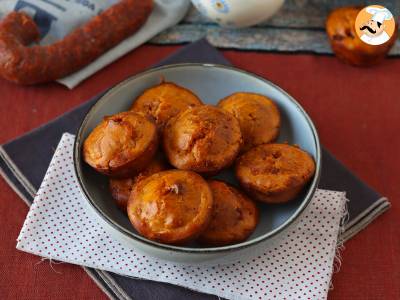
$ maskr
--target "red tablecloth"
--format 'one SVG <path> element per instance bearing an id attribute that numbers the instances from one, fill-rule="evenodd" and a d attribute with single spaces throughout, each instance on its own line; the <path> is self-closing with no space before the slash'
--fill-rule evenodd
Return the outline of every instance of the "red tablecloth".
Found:
<path id="1" fill-rule="evenodd" d="M 333 57 L 306 55 L 291 55 L 251 52 L 223 51 L 224 55 L 236 66 L 260 75 L 278 84 L 298 100 L 312 117 L 318 129 L 323 144 L 365 181 L 391 200 L 393 207 L 366 229 L 347 243 L 340 272 L 334 275 L 333 284 L 334 288 L 329 295 L 329 299 L 400 299 L 400 189 L 399 185 L 400 161 L 400 59 L 388 59 L 380 65 L 372 68 L 355 68 L 343 64 Z M 41 258 L 15 250 L 16 239 L 28 210 L 26 206 L 4 181 L 0 179 L 0 299 L 7 299 L 70 299 L 107 298 L 80 267 L 67 264 L 54 265 L 55 269 L 63 274 L 54 273 L 47 262 L 36 264 Z M 150 46 L 146 45 L 136 50 L 98 73 L 72 91 L 56 84 L 28 87 L 21 87 L 0 80 L 0 144 L 46 122 L 121 80 L 146 68 L 176 50 L 179 46 Z"/>

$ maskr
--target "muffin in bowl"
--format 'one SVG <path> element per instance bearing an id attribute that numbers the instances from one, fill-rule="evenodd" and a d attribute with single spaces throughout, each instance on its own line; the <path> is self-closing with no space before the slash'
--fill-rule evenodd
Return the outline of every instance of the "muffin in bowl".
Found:
<path id="1" fill-rule="evenodd" d="M 169 121 L 164 131 L 163 140 L 164 149 L 170 163 L 178 169 L 191 170 L 199 173 L 210 174 L 214 174 L 220 170 L 227 167 L 232 164 L 238 153 L 242 144 L 242 137 L 238 120 L 231 114 L 213 106 L 205 105 L 186 110 Z"/>
<path id="2" fill-rule="evenodd" d="M 193 240 L 206 228 L 210 220 L 213 204 L 213 197 L 210 189 L 206 181 L 199 175 L 190 171 L 172 170 L 157 173 L 146 178 L 138 182 L 134 187 L 129 199 L 127 208 L 128 216 L 132 224 L 138 232 L 147 238 L 156 241 L 169 244 L 181 244 L 185 242 Z"/>
<path id="3" fill-rule="evenodd" d="M 220 246 L 239 243 L 247 239 L 255 229 L 257 225 L 259 217 L 259 212 L 257 207 L 253 201 L 244 194 L 234 187 L 222 181 L 216 180 L 209 180 L 208 183 L 212 191 L 214 202 L 211 220 L 210 223 L 205 230 L 199 237 L 199 242 L 205 245 Z"/>
<path id="4" fill-rule="evenodd" d="M 123 112 L 110 116 L 104 117 L 103 121 L 96 127 L 92 131 L 83 143 L 83 157 L 86 162 L 97 171 L 106 175 L 116 177 L 129 177 L 130 175 L 140 171 L 151 161 L 158 147 L 158 138 L 155 124 L 144 116 L 131 112 Z"/>
<path id="5" fill-rule="evenodd" d="M 169 119 L 175 116 L 179 113 L 189 108 L 202 105 L 202 101 L 191 91 L 185 88 L 170 82 L 162 82 L 162 83 L 146 90 L 134 101 L 131 107 L 131 111 L 143 114 L 149 116 L 154 119 L 155 122 L 160 133 L 161 133 Z"/>
<path id="6" fill-rule="evenodd" d="M 237 92 L 219 101 L 218 106 L 223 109 L 231 113 L 238 119 L 244 142 L 243 144 L 242 151 L 246 151 L 258 145 L 275 141 L 279 134 L 281 120 L 280 113 L 276 104 L 272 100 L 265 96 L 260 94 L 243 92 Z"/>
<path id="7" fill-rule="evenodd" d="M 235 174 L 240 183 L 247 192 L 257 200 L 271 204 L 288 202 L 294 199 L 313 176 L 315 172 L 315 163 L 313 159 L 309 154 L 298 147 L 285 144 L 265 144 L 253 148 L 238 158 L 235 168 Z"/>

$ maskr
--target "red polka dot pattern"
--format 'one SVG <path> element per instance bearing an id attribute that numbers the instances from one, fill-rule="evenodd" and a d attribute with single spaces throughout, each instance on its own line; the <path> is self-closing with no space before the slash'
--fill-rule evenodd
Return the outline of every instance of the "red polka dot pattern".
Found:
<path id="1" fill-rule="evenodd" d="M 230 299 L 326 299 L 332 272 L 340 220 L 344 213 L 345 193 L 322 190 L 318 190 L 299 221 L 291 226 L 277 238 L 266 246 L 262 245 L 261 254 L 250 253 L 248 257 L 227 264 L 210 266 L 170 263 L 140 254 L 133 248 L 113 239 L 99 223 L 85 203 L 80 193 L 73 169 L 72 158 L 74 135 L 64 134 L 50 165 L 44 180 L 31 207 L 18 239 L 17 249 L 41 256 L 57 260 L 96 268 L 136 277 L 172 283 Z"/>

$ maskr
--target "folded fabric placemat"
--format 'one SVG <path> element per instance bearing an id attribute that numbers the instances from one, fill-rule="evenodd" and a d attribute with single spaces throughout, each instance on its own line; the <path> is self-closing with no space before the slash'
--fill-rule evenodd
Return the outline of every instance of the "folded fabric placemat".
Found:
<path id="1" fill-rule="evenodd" d="M 199 291 L 231 299 L 271 299 L 276 298 L 325 299 L 328 293 L 341 221 L 345 213 L 345 193 L 318 189 L 310 203 L 297 221 L 273 239 L 268 240 L 250 248 L 244 255 L 231 261 L 226 261 L 226 256 L 215 264 L 188 264 L 164 261 L 140 252 L 132 245 L 109 234 L 85 200 L 80 190 L 74 170 L 73 155 L 74 135 L 64 133 L 25 221 L 18 239 L 17 249 L 47 258 L 91 267 L 125 275 L 171 283 Z"/>
<path id="2" fill-rule="evenodd" d="M 59 141 L 64 132 L 75 133 L 87 111 L 94 104 L 101 95 L 98 96 L 51 122 L 19 138 L 4 145 L 0 149 L 0 169 L 3 176 L 29 206 L 41 183 Z M 357 178 L 328 152 L 323 148 L 322 174 L 319 188 L 341 191 L 345 191 L 348 199 L 349 221 L 345 231 L 341 236 L 342 239 L 348 239 L 360 230 L 389 207 L 389 202 Z M 186 299 L 190 297 L 194 299 L 212 298 L 208 296 L 175 286 L 161 283 L 125 277 L 112 273 L 89 268 L 85 268 L 101 287 L 107 292 L 110 297 L 121 299 Z M 221 54 L 203 39 L 182 49 L 159 65 L 173 63 L 192 62 L 229 64 Z M 35 156 L 35 160 L 29 159 Z"/>
<path id="3" fill-rule="evenodd" d="M 355 5 L 363 7 L 374 4 L 370 1 L 350 0 L 300 0 L 286 0 L 280 10 L 266 22 L 250 28 L 232 29 L 219 26 L 203 16 L 193 7 L 180 23 L 164 31 L 150 41 L 156 44 L 174 44 L 194 41 L 206 37 L 215 47 L 249 50 L 258 50 L 280 52 L 309 52 L 321 54 L 333 54 L 325 30 L 325 22 L 328 15 L 333 9 L 343 6 Z M 385 0 L 378 3 L 389 9 L 396 18 L 400 12 L 400 1 Z M 400 39 L 397 40 L 389 55 L 400 56 Z"/>

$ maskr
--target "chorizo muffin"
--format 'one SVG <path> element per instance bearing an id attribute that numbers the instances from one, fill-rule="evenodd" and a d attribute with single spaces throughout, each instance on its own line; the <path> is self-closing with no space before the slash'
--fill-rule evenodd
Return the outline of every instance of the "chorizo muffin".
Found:
<path id="1" fill-rule="evenodd" d="M 169 82 L 163 82 L 163 83 L 148 89 L 133 102 L 131 109 L 133 111 L 151 116 L 154 119 L 159 130 L 161 132 L 170 118 L 175 116 L 182 111 L 192 107 L 198 106 L 203 104 L 199 98 L 194 93 L 189 90 Z"/>
<path id="2" fill-rule="evenodd" d="M 129 197 L 134 185 L 139 181 L 146 177 L 154 174 L 168 169 L 167 164 L 161 156 L 156 156 L 143 170 L 136 175 L 132 177 L 126 178 L 110 178 L 109 185 L 110 191 L 113 198 L 118 206 L 122 211 L 126 212 L 127 204 Z"/>
<path id="3" fill-rule="evenodd" d="M 111 194 L 112 197 L 119 208 L 124 212 L 126 212 L 126 211 L 128 200 L 134 185 L 136 177 L 131 177 L 129 178 L 110 178 L 109 183 L 109 187 Z"/>
<path id="4" fill-rule="evenodd" d="M 210 220 L 213 204 L 213 199 L 211 191 L 206 181 L 199 175 L 193 172 L 178 170 L 170 170 L 154 174 L 141 180 L 135 185 L 128 202 L 127 210 L 129 219 L 134 227 L 140 234 L 149 239 L 168 244 L 180 244 L 196 238 L 207 226 Z"/>
<path id="5" fill-rule="evenodd" d="M 163 140 L 165 152 L 171 164 L 179 169 L 190 170 L 202 173 L 210 174 L 215 173 L 231 164 L 236 157 L 242 144 L 242 138 L 238 120 L 231 114 L 219 108 L 207 105 L 203 105 L 184 111 L 167 123 L 164 132 Z"/>
<path id="6" fill-rule="evenodd" d="M 218 105 L 221 108 L 233 114 L 238 119 L 244 142 L 242 150 L 246 151 L 253 147 L 261 144 L 273 142 L 278 137 L 279 133 L 281 119 L 279 111 L 275 103 L 267 97 L 259 94 L 242 92 L 237 92 L 221 100 Z"/>
<path id="7" fill-rule="evenodd" d="M 346 63 L 358 66 L 367 66 L 375 64 L 383 60 L 396 41 L 397 35 L 398 34 L 393 34 L 389 41 L 381 45 L 370 45 L 362 41 L 358 36 L 355 30 L 355 22 L 358 14 L 362 8 L 354 6 L 350 6 L 346 7 L 343 7 L 333 10 L 329 15 L 326 22 L 326 31 L 330 41 L 332 49 L 337 57 Z M 396 27 L 395 33 L 398 31 Z"/>
<path id="8" fill-rule="evenodd" d="M 127 177 L 140 171 L 151 161 L 157 149 L 158 143 L 158 138 L 155 124 L 144 116 L 131 112 L 124 112 L 111 116 L 105 117 L 101 123 L 93 130 L 84 142 L 83 147 L 83 157 L 86 162 L 95 169 L 103 174 L 115 177 Z"/>
<path id="9" fill-rule="evenodd" d="M 215 180 L 209 180 L 208 183 L 212 192 L 214 201 L 212 214 L 210 223 L 203 233 L 200 235 L 199 240 L 202 244 L 217 246 L 232 244 L 241 242 L 247 239 L 255 229 L 258 222 L 259 213 L 257 207 L 254 202 L 238 190 L 235 188 L 224 182 Z"/>
<path id="10" fill-rule="evenodd" d="M 313 176 L 315 172 L 315 164 L 313 159 L 309 154 L 297 147 L 285 144 L 265 144 L 253 148 L 244 154 L 237 160 L 235 172 L 237 178 L 242 186 L 257 200 L 268 203 L 283 203 L 294 199 Z"/>

